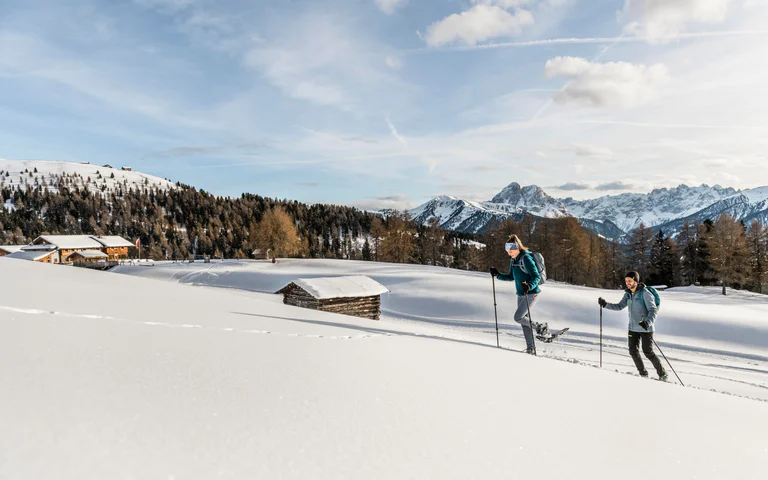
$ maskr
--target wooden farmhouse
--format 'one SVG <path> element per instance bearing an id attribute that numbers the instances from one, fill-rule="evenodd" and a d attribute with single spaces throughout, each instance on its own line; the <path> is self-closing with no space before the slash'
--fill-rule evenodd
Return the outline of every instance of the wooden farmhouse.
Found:
<path id="1" fill-rule="evenodd" d="M 297 279 L 281 289 L 276 293 L 284 295 L 284 304 L 323 311 L 348 315 L 376 320 L 380 320 L 381 302 L 381 294 L 390 292 L 387 288 L 367 276 L 344 276 L 342 277 L 329 277 L 305 279 Z"/>
<path id="2" fill-rule="evenodd" d="M 50 263 L 73 263 L 75 258 L 91 261 L 115 261 L 128 258 L 128 249 L 135 246 L 130 242 L 119 236 L 59 235 L 44 235 L 36 238 L 31 244 L 22 247 L 22 251 L 29 252 L 52 252 Z M 100 253 L 104 255 L 89 254 L 78 257 L 72 257 L 73 253 L 87 251 Z"/>

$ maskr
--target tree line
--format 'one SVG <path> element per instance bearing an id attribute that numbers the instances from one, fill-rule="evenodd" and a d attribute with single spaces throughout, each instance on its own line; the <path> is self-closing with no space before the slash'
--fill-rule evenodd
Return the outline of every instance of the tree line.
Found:
<path id="1" fill-rule="evenodd" d="M 167 191 L 144 186 L 135 188 L 126 184 L 113 191 L 72 186 L 71 179 L 60 177 L 49 182 L 52 187 L 0 188 L 0 243 L 22 245 L 43 234 L 120 235 L 132 241 L 141 239 L 141 258 L 184 260 L 195 254 L 238 259 L 250 258 L 257 249 L 268 257 L 328 258 L 422 264 L 485 272 L 491 264 L 504 271 L 510 262 L 503 247 L 509 234 L 517 233 L 529 248 L 544 254 L 549 279 L 593 287 L 618 288 L 627 270 L 637 270 L 647 284 L 674 286 L 696 284 L 729 286 L 763 293 L 768 267 L 768 228 L 756 221 L 747 226 L 727 214 L 701 223 L 685 224 L 675 238 L 640 224 L 623 243 L 608 240 L 583 227 L 575 218 L 544 219 L 527 215 L 520 223 L 510 219 L 496 222 L 480 235 L 443 231 L 435 218 L 426 225 L 415 224 L 405 213 L 394 213 L 385 217 L 344 206 L 303 203 L 244 194 L 237 198 L 221 197 L 183 185 Z"/>

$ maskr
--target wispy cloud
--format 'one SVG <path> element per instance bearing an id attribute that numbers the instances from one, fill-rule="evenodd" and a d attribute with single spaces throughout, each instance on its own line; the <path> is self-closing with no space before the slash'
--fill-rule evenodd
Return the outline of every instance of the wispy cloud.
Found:
<path id="1" fill-rule="evenodd" d="M 630 190 L 636 188 L 634 185 L 619 181 L 612 182 L 600 184 L 595 187 L 595 190 L 602 191 L 608 191 L 617 190 L 615 191 Z"/>
<path id="2" fill-rule="evenodd" d="M 689 25 L 696 24 L 715 24 L 724 21 L 730 7 L 736 4 L 738 0 L 625 0 L 624 8 L 619 15 L 619 19 L 625 23 L 625 31 L 643 38 L 652 43 L 663 43 L 675 38 L 688 29 Z"/>
<path id="3" fill-rule="evenodd" d="M 562 185 L 552 187 L 550 188 L 558 190 L 569 191 L 588 190 L 592 188 L 589 184 L 583 183 L 569 182 Z"/>
<path id="4" fill-rule="evenodd" d="M 484 50 L 510 48 L 539 47 L 562 45 L 596 44 L 627 43 L 647 43 L 647 38 L 633 35 L 628 35 L 617 37 L 572 37 L 554 38 L 524 41 L 502 42 L 468 45 L 443 46 L 439 48 L 427 48 L 405 49 L 401 53 L 434 53 L 439 52 Z M 755 36 L 768 36 L 768 30 L 758 29 L 738 30 L 710 31 L 683 33 L 665 36 L 659 38 L 667 41 L 722 37 Z"/>
<path id="5" fill-rule="evenodd" d="M 391 119 L 387 118 L 386 121 L 393 137 L 407 148 L 408 144 L 406 140 L 403 136 L 399 134 L 397 130 L 390 120 Z"/>
<path id="6" fill-rule="evenodd" d="M 388 15 L 392 15 L 395 11 L 403 6 L 407 3 L 407 0 L 374 0 L 379 9 L 384 13 Z"/>

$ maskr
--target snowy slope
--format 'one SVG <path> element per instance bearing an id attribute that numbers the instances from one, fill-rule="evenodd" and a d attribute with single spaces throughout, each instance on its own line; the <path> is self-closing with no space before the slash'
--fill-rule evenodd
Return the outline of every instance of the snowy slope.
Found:
<path id="1" fill-rule="evenodd" d="M 38 184 L 42 186 L 43 182 L 53 191 L 58 179 L 65 175 L 79 175 L 72 179 L 74 186 L 79 187 L 87 186 L 90 191 L 101 191 L 103 185 L 105 191 L 114 192 L 119 185 L 125 190 L 131 188 L 135 190 L 144 188 L 166 190 L 175 188 L 175 184 L 165 179 L 135 171 L 123 171 L 120 166 L 113 168 L 97 165 L 67 162 L 28 160 L 10 160 L 0 159 L 0 186 L 17 189 L 28 185 L 34 188 Z"/>
<path id="2" fill-rule="evenodd" d="M 652 472 L 655 478 L 758 478 L 768 451 L 766 403 L 615 374 L 611 372 L 496 348 L 491 336 L 393 320 L 371 321 L 284 306 L 276 296 L 233 290 L 199 288 L 104 272 L 0 259 L 0 290 L 5 293 L 0 307 L 0 372 L 0 478 L 104 479 L 109 478 L 239 479 L 244 478 L 433 478 L 642 479 Z M 406 290 L 394 288 L 389 298 L 406 296 Z M 454 311 L 451 305 L 442 305 L 435 314 Z M 416 309 L 422 313 L 437 306 L 433 303 Z M 626 468 L 640 458 L 643 468 Z M 448 284 L 446 278 L 430 292 Z M 36 289 L 22 287 L 35 281 Z"/>
<path id="3" fill-rule="evenodd" d="M 495 344 L 495 328 L 491 284 L 489 275 L 437 267 L 350 261 L 296 259 L 277 262 L 231 261 L 210 264 L 159 263 L 154 267 L 118 267 L 115 272 L 192 285 L 212 286 L 261 292 L 275 292 L 294 279 L 354 274 L 369 276 L 392 291 L 382 297 L 383 316 L 389 320 L 439 328 L 451 334 L 478 336 L 480 342 Z M 683 362 L 681 373 L 687 385 L 768 400 L 768 296 L 736 291 L 724 299 L 717 288 L 677 288 L 663 292 L 663 312 L 658 324 L 657 340 L 673 362 Z M 622 291 L 595 289 L 548 282 L 535 312 L 535 320 L 548 322 L 553 328 L 570 327 L 572 332 L 559 343 L 540 347 L 545 355 L 594 366 L 599 364 L 599 313 L 596 301 L 599 295 L 617 302 Z M 637 372 L 626 350 L 627 312 L 606 312 L 604 319 L 605 356 L 610 368 L 625 373 Z M 497 282 L 498 312 L 503 345 L 512 348 L 524 348 L 520 329 L 511 319 L 515 301 L 512 284 Z"/>

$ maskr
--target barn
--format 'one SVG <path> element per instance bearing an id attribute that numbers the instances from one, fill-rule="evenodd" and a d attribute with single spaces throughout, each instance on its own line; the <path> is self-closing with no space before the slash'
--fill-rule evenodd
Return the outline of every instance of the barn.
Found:
<path id="1" fill-rule="evenodd" d="M 290 283 L 276 293 L 284 295 L 283 304 L 376 320 L 380 320 L 381 304 L 381 294 L 390 292 L 387 288 L 367 276 L 344 276 L 340 277 L 324 277 L 305 279 L 298 279 Z"/>

